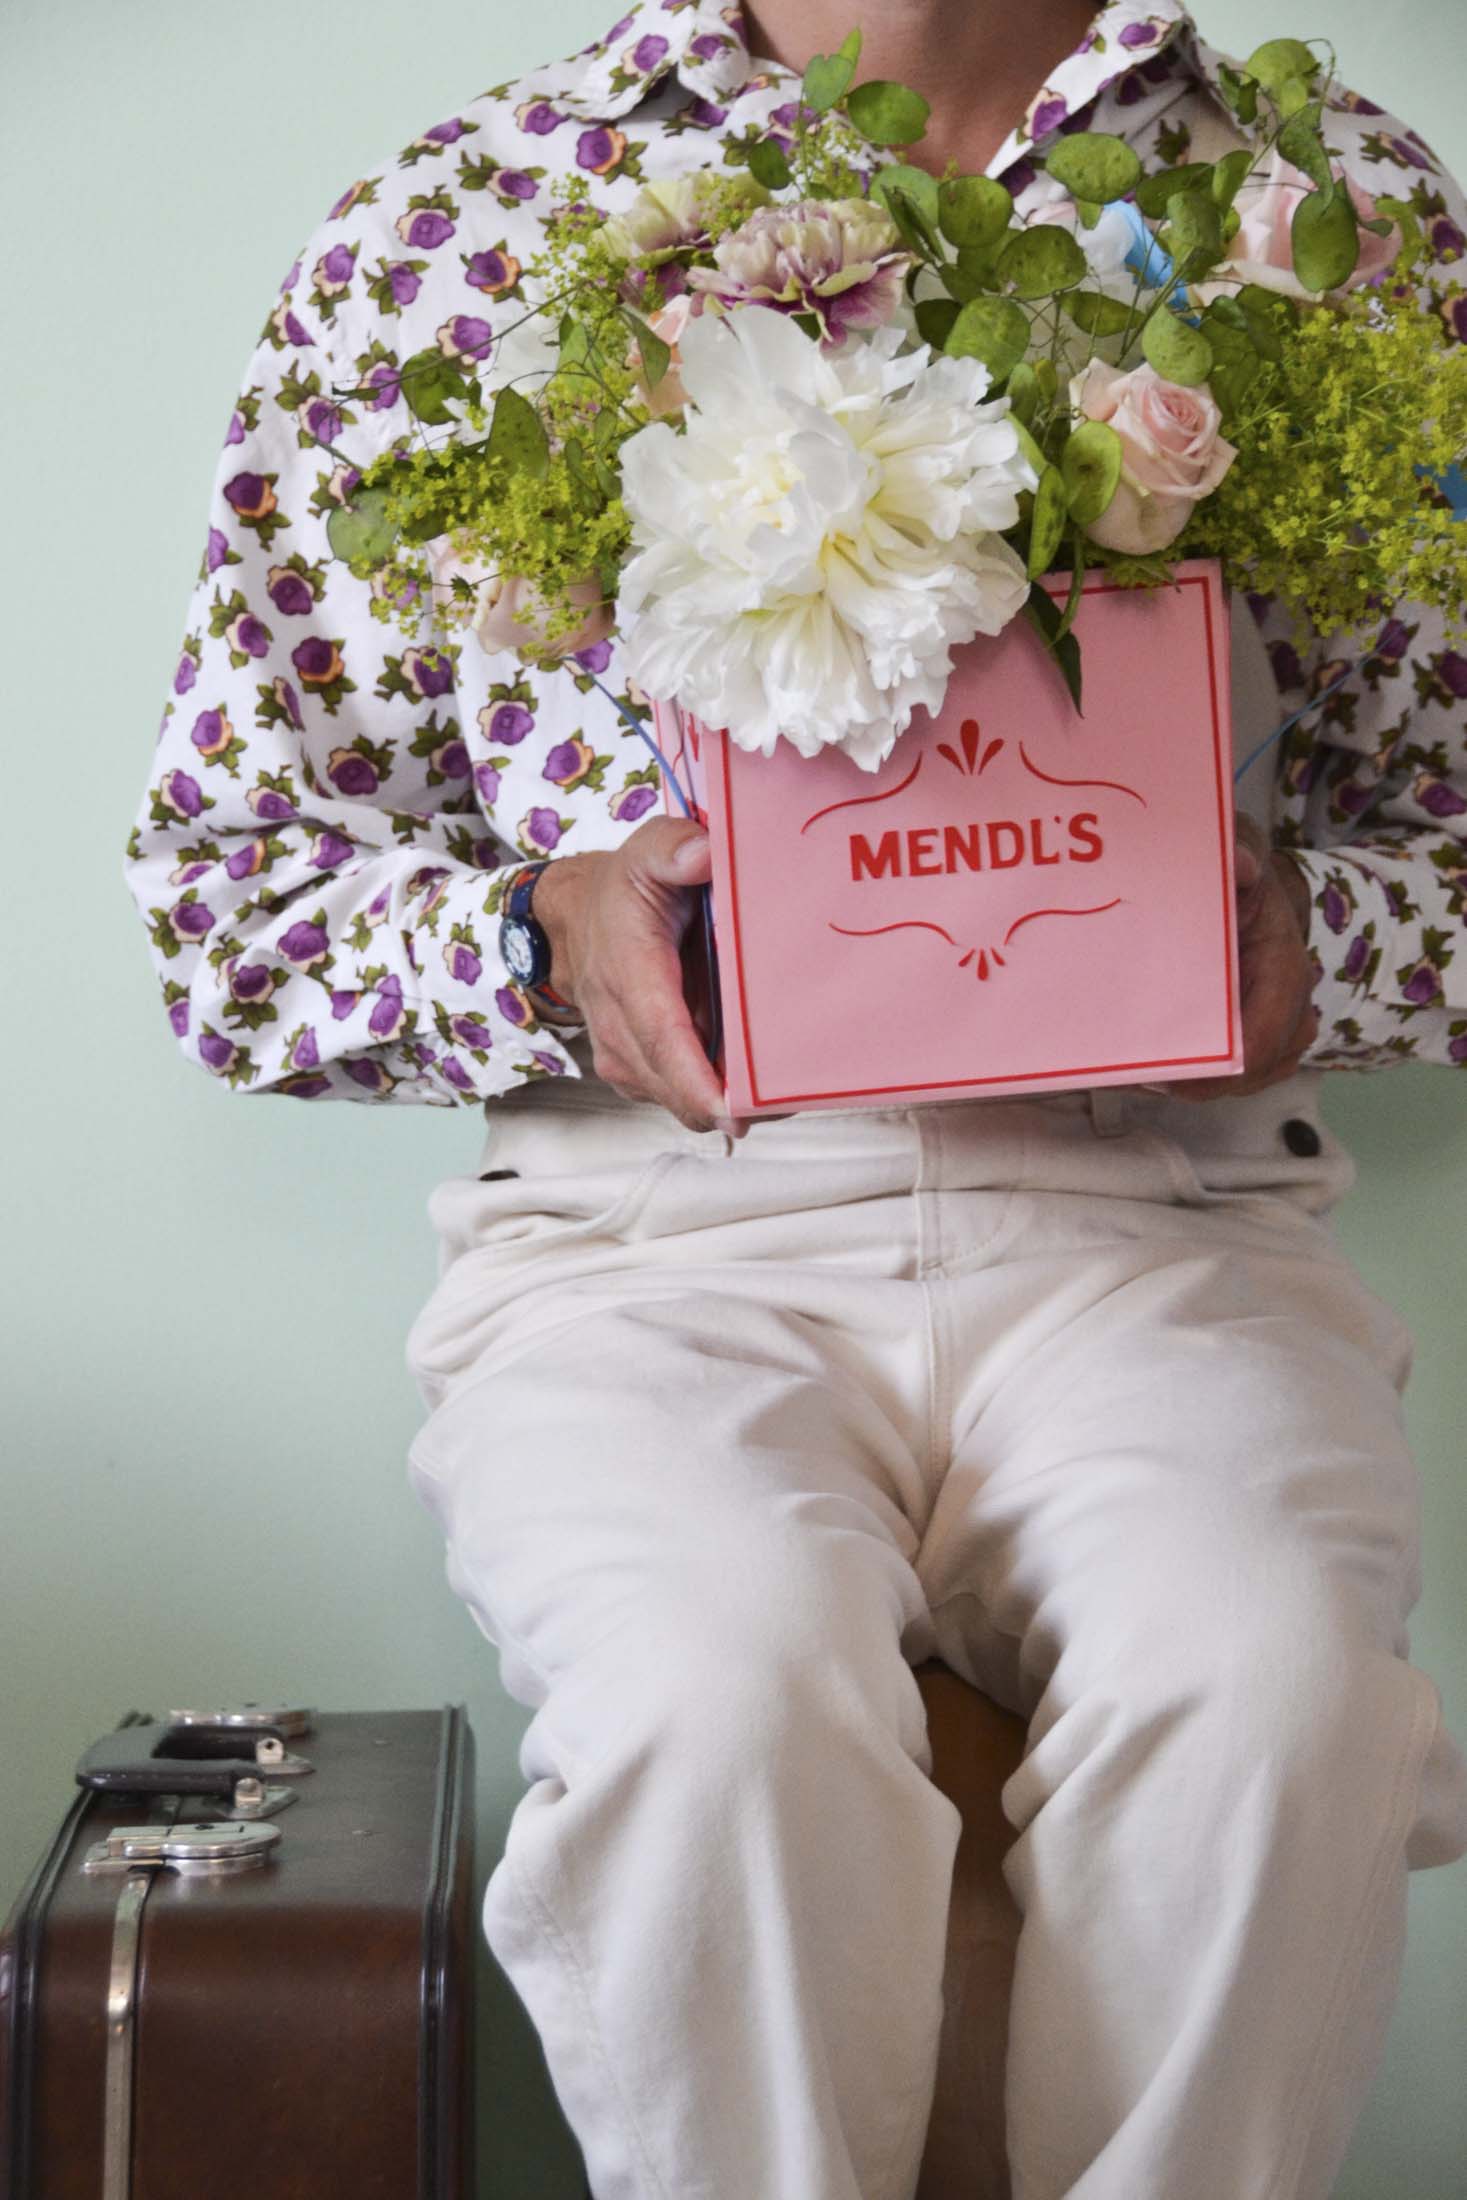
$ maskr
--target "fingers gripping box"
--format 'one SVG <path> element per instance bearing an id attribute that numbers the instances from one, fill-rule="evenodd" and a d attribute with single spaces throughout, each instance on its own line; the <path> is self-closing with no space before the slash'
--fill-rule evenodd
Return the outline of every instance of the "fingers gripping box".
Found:
<path id="1" fill-rule="evenodd" d="M 1123 590 L 1100 573 L 1087 577 L 1075 627 L 1083 660 L 1083 717 L 1027 621 L 959 649 L 941 716 L 919 713 L 874 774 L 830 747 L 807 759 L 782 740 L 771 758 L 747 751 L 673 707 L 655 706 L 659 744 L 710 835 L 723 1075 L 730 1109 L 748 1115 L 1227 1075 L 1243 1067 L 1234 892 L 1228 608 L 1214 560 L 1181 565 L 1174 588 Z M 1067 576 L 1045 584 L 1062 596 Z"/>

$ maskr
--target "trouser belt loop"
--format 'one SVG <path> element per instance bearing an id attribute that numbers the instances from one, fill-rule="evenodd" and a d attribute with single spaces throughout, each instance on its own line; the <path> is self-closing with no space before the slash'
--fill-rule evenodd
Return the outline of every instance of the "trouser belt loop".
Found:
<path id="1" fill-rule="evenodd" d="M 1087 1088 L 1087 1098 L 1092 1128 L 1096 1136 L 1113 1136 L 1125 1131 L 1126 1099 L 1125 1088 L 1116 1086 Z"/>

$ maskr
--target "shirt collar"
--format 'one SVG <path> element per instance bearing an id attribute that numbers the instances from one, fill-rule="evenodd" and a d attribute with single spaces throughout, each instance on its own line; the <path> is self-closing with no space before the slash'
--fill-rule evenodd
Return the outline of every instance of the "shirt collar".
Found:
<path id="1" fill-rule="evenodd" d="M 605 35 L 570 60 L 536 72 L 525 87 L 562 112 L 583 120 L 612 121 L 630 112 L 671 74 L 694 96 L 724 104 L 754 82 L 767 82 L 774 65 L 751 57 L 737 0 L 643 0 L 620 18 Z M 1183 0 L 1108 0 L 1098 11 L 1081 43 L 1036 92 L 1022 119 L 990 165 L 990 173 L 1001 173 L 1126 74 L 1154 60 L 1181 32 L 1195 29 Z"/>

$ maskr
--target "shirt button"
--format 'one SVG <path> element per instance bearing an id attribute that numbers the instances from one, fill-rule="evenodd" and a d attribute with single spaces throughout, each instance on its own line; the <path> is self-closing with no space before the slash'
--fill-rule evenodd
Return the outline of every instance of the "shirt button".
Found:
<path id="1" fill-rule="evenodd" d="M 1315 1126 L 1303 1118 L 1290 1118 L 1282 1124 L 1282 1137 L 1290 1152 L 1301 1157 L 1315 1157 L 1322 1151 L 1322 1142 Z"/>

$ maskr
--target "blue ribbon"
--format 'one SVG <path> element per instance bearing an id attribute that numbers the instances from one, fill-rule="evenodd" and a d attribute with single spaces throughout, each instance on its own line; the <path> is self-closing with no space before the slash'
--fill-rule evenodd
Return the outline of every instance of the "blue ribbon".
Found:
<path id="1" fill-rule="evenodd" d="M 659 764 L 666 779 L 682 808 L 684 815 L 691 818 L 694 813 L 684 795 L 673 768 L 655 740 L 645 727 L 605 685 L 593 674 L 588 674 L 593 686 L 610 702 L 618 714 L 649 748 Z"/>

